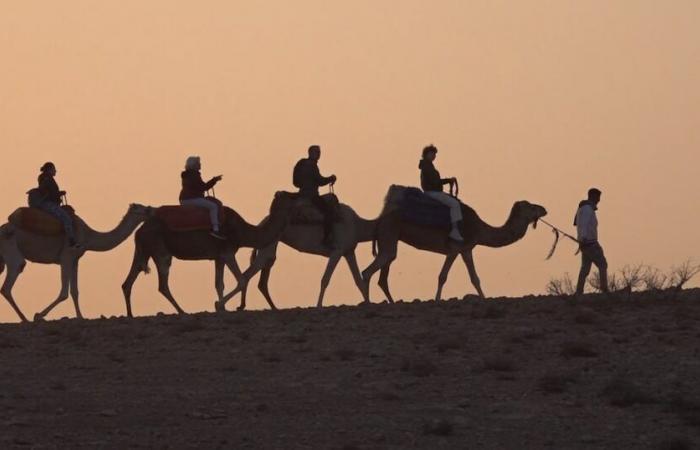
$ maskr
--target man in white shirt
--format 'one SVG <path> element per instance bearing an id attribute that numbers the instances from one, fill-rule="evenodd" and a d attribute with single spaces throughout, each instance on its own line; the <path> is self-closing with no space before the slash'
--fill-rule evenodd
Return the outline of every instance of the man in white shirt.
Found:
<path id="1" fill-rule="evenodd" d="M 577 235 L 580 246 L 582 263 L 577 283 L 576 294 L 579 295 L 583 294 L 586 279 L 590 272 L 593 263 L 599 269 L 600 289 L 604 292 L 608 292 L 607 275 L 607 263 L 603 249 L 599 243 L 597 230 L 598 226 L 598 222 L 596 214 L 597 206 L 601 198 L 601 191 L 595 188 L 591 188 L 588 192 L 588 199 L 580 203 L 575 217 L 574 224 L 577 228 Z"/>

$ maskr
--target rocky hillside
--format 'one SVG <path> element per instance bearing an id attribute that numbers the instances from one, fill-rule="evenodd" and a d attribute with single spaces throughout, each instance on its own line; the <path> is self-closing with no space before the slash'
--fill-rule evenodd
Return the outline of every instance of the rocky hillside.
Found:
<path id="1" fill-rule="evenodd" d="M 122 318 L 87 321 L 65 320 L 35 324 L 0 326 L 0 448 L 194 448 L 347 449 L 580 449 L 689 449 L 700 443 L 700 289 L 678 293 L 591 296 L 576 302 L 556 297 L 435 302 L 258 312 L 149 317 L 132 320 Z"/>

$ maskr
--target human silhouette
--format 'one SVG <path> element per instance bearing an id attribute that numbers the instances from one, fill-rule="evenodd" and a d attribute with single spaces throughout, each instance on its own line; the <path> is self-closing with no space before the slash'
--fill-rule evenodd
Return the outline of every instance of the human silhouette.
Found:
<path id="1" fill-rule="evenodd" d="M 69 246 L 74 247 L 78 247 L 75 236 L 72 217 L 65 209 L 61 207 L 66 192 L 60 189 L 55 179 L 57 172 L 56 166 L 51 162 L 46 162 L 40 169 L 40 174 L 38 177 L 38 187 L 29 191 L 29 205 L 42 210 L 57 218 L 62 224 L 68 240 Z"/>
<path id="2" fill-rule="evenodd" d="M 308 149 L 308 157 L 298 161 L 293 170 L 293 183 L 295 187 L 299 188 L 300 197 L 309 199 L 314 206 L 322 212 L 323 216 L 323 244 L 327 246 L 332 246 L 332 231 L 334 216 L 333 206 L 329 204 L 319 195 L 319 187 L 335 183 L 337 179 L 335 175 L 325 177 L 321 175 L 318 165 L 321 155 L 321 150 L 319 145 L 311 145 Z"/>
<path id="3" fill-rule="evenodd" d="M 462 220 L 462 216 L 461 205 L 459 200 L 443 191 L 443 185 L 447 184 L 452 185 L 456 182 L 456 178 L 441 178 L 439 171 L 434 166 L 433 162 L 436 158 L 438 150 L 435 146 L 431 144 L 423 149 L 422 154 L 422 158 L 418 165 L 421 172 L 421 186 L 426 195 L 443 204 L 450 208 L 451 230 L 449 235 L 450 239 L 461 242 L 464 240 L 459 229 L 459 224 Z"/>
<path id="4" fill-rule="evenodd" d="M 580 202 L 575 218 L 574 223 L 577 228 L 577 238 L 580 244 L 581 256 L 581 267 L 577 283 L 576 294 L 583 295 L 586 279 L 590 272 L 592 265 L 595 264 L 599 271 L 600 285 L 600 289 L 604 292 L 608 292 L 607 273 L 607 261 L 605 257 L 603 249 L 598 240 L 598 222 L 596 213 L 601 197 L 601 191 L 595 187 L 588 190 L 588 199 Z"/>
<path id="5" fill-rule="evenodd" d="M 181 173 L 182 187 L 179 197 L 180 204 L 184 206 L 193 206 L 202 207 L 208 209 L 213 230 L 209 233 L 215 238 L 225 240 L 226 238 L 219 234 L 219 211 L 220 205 L 216 202 L 209 199 L 205 198 L 205 192 L 213 188 L 222 178 L 222 175 L 215 176 L 205 183 L 201 176 L 201 161 L 199 156 L 191 156 L 186 159 L 185 170 Z"/>

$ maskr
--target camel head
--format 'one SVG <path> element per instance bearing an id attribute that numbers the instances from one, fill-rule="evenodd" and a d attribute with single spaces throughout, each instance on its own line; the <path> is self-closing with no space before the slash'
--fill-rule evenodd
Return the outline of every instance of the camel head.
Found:
<path id="1" fill-rule="evenodd" d="M 528 202 L 529 201 L 517 201 L 513 207 L 513 216 L 532 224 L 533 229 L 536 228 L 539 219 L 547 215 L 547 212 L 545 208 L 539 205 Z"/>

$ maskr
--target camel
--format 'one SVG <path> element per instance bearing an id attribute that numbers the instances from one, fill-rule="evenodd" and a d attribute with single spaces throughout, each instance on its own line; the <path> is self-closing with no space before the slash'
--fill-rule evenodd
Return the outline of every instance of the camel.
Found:
<path id="1" fill-rule="evenodd" d="M 541 206 L 524 201 L 516 201 L 504 226 L 494 227 L 482 221 L 474 210 L 462 203 L 464 243 L 459 243 L 448 239 L 448 227 L 439 227 L 420 225 L 403 220 L 399 204 L 402 200 L 406 190 L 403 186 L 392 185 L 389 190 L 386 198 L 385 205 L 377 226 L 377 242 L 379 250 L 374 260 L 362 273 L 365 291 L 369 293 L 369 283 L 372 276 L 377 270 L 381 270 L 378 284 L 387 297 L 387 301 L 394 303 L 390 292 L 388 280 L 391 263 L 396 259 L 398 242 L 401 241 L 418 249 L 447 255 L 438 278 L 438 287 L 434 300 L 439 301 L 450 269 L 457 256 L 461 256 L 467 268 L 471 282 L 481 298 L 485 298 L 475 267 L 472 251 L 475 246 L 500 247 L 507 246 L 523 238 L 530 224 L 535 228 L 538 220 L 547 214 L 546 209 Z"/>
<path id="2" fill-rule="evenodd" d="M 86 251 L 104 252 L 115 248 L 131 235 L 138 225 L 145 221 L 153 212 L 152 208 L 137 204 L 131 204 L 123 218 L 113 230 L 108 232 L 99 232 L 92 229 L 79 217 L 75 216 L 75 229 L 77 241 L 82 245 L 78 248 L 69 247 L 63 233 L 52 235 L 36 234 L 23 229 L 11 222 L 0 226 L 0 273 L 5 264 L 7 267 L 7 275 L 0 291 L 24 323 L 28 321 L 18 307 L 12 295 L 12 289 L 19 275 L 24 269 L 27 260 L 36 263 L 61 265 L 61 289 L 56 300 L 34 316 L 35 321 L 41 320 L 55 307 L 68 298 L 69 288 L 74 304 L 77 318 L 82 319 L 79 303 L 78 282 L 78 268 L 80 259 Z"/>
<path id="3" fill-rule="evenodd" d="M 131 292 L 134 283 L 141 272 L 149 273 L 148 260 L 153 259 L 157 269 L 160 293 L 166 298 L 179 314 L 183 314 L 184 310 L 177 303 L 169 288 L 169 272 L 173 257 L 182 260 L 213 260 L 215 264 L 215 288 L 219 297 L 223 297 L 224 283 L 224 264 L 238 280 L 242 274 L 235 260 L 235 252 L 242 247 L 262 248 L 276 240 L 287 224 L 291 207 L 296 199 L 296 195 L 280 191 L 276 193 L 270 209 L 269 220 L 259 226 L 250 225 L 234 209 L 223 207 L 222 233 L 228 238 L 224 241 L 211 236 L 208 229 L 193 231 L 170 231 L 163 221 L 156 217 L 148 220 L 135 232 L 135 249 L 131 268 L 122 286 L 128 317 L 132 317 Z"/>
<path id="4" fill-rule="evenodd" d="M 254 251 L 251 264 L 239 281 L 239 285 L 231 292 L 217 302 L 217 309 L 223 309 L 227 301 L 241 291 L 241 301 L 238 311 L 246 308 L 245 296 L 248 282 L 257 272 L 262 270 L 258 287 L 270 306 L 275 309 L 268 287 L 270 273 L 276 260 L 277 245 L 280 241 L 297 251 L 326 257 L 328 261 L 321 281 L 321 285 L 317 303 L 317 307 L 322 307 L 324 295 L 334 271 L 341 258 L 345 258 L 355 282 L 363 296 L 364 302 L 370 301 L 365 294 L 364 285 L 356 259 L 355 250 L 358 243 L 372 241 L 374 238 L 377 221 L 363 219 L 348 205 L 340 204 L 338 211 L 338 222 L 334 225 L 333 236 L 333 249 L 329 248 L 322 243 L 323 237 L 323 229 L 320 219 L 313 223 L 291 224 L 286 227 L 279 240 L 256 252 Z"/>

